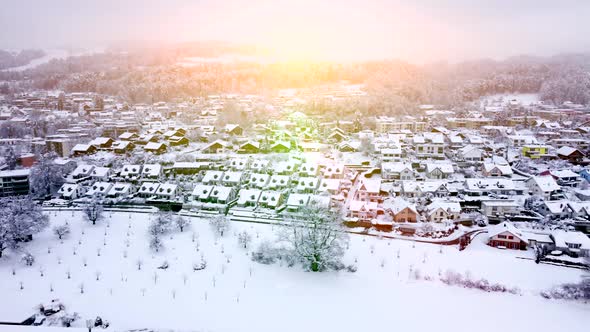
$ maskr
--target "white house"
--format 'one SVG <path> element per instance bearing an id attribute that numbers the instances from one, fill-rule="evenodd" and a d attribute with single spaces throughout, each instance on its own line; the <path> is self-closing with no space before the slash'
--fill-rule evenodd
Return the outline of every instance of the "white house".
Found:
<path id="1" fill-rule="evenodd" d="M 212 185 L 220 183 L 223 176 L 223 172 L 221 171 L 210 170 L 205 172 L 205 174 L 201 181 L 204 184 Z"/>
<path id="2" fill-rule="evenodd" d="M 168 200 L 174 200 L 178 194 L 178 186 L 175 184 L 166 183 L 160 185 L 155 192 L 156 197 L 157 199 Z"/>
<path id="3" fill-rule="evenodd" d="M 248 181 L 248 185 L 252 187 L 260 188 L 261 189 L 266 187 L 269 181 L 270 177 L 270 175 L 263 173 L 252 173 Z"/>
<path id="4" fill-rule="evenodd" d="M 122 183 L 116 182 L 111 188 L 107 194 L 107 197 L 113 197 L 117 198 L 120 197 L 126 197 L 134 193 L 134 188 L 135 188 L 132 184 L 128 183 Z"/>
<path id="5" fill-rule="evenodd" d="M 282 204 L 283 199 L 282 194 L 281 192 L 275 191 L 263 191 L 258 202 L 258 204 L 262 207 L 268 208 L 275 209 Z"/>
<path id="6" fill-rule="evenodd" d="M 108 181 L 110 177 L 111 173 L 111 169 L 108 167 L 96 167 L 92 170 L 91 177 L 96 181 Z"/>
<path id="7" fill-rule="evenodd" d="M 238 198 L 237 205 L 240 206 L 244 207 L 249 206 L 256 206 L 260 197 L 262 193 L 262 191 L 258 189 L 241 189 L 238 194 Z"/>
<path id="8" fill-rule="evenodd" d="M 69 200 L 73 200 L 83 196 L 84 192 L 84 188 L 81 186 L 77 184 L 64 183 L 60 188 L 58 191 L 58 194 L 60 198 Z"/>
<path id="9" fill-rule="evenodd" d="M 414 180 L 414 171 L 412 166 L 410 163 L 400 162 L 385 162 L 381 164 L 381 175 L 383 180 Z"/>
<path id="10" fill-rule="evenodd" d="M 240 185 L 244 178 L 245 174 L 244 172 L 238 171 L 229 171 L 224 173 L 221 182 L 222 185 L 227 186 L 236 186 Z"/>
<path id="11" fill-rule="evenodd" d="M 291 212 L 295 212 L 299 210 L 300 208 L 305 206 L 309 203 L 311 195 L 307 194 L 301 194 L 293 193 L 291 194 L 290 194 L 287 200 L 287 211 Z"/>
<path id="12" fill-rule="evenodd" d="M 545 200 L 549 200 L 557 196 L 561 193 L 561 188 L 556 182 L 552 176 L 535 176 L 530 178 L 526 182 L 527 186 L 533 195 L 537 195 L 545 199 Z"/>
<path id="13" fill-rule="evenodd" d="M 86 193 L 86 196 L 97 197 L 106 197 L 112 186 L 112 183 L 104 182 L 95 182 Z"/>
<path id="14" fill-rule="evenodd" d="M 154 196 L 155 196 L 156 191 L 160 185 L 159 183 L 155 182 L 143 182 L 138 191 L 138 194 L 140 197 L 147 198 Z"/>
<path id="15" fill-rule="evenodd" d="M 472 145 L 467 145 L 457 150 L 457 155 L 461 160 L 474 162 L 482 160 L 483 152 L 479 147 Z"/>
<path id="16" fill-rule="evenodd" d="M 461 211 L 461 207 L 459 202 L 453 201 L 440 200 L 436 200 L 429 204 L 426 208 L 426 216 L 429 221 L 437 222 L 441 222 L 445 220 L 455 220 L 459 218 Z"/>
<path id="17" fill-rule="evenodd" d="M 506 214 L 518 214 L 520 205 L 512 200 L 491 200 L 489 201 L 483 201 L 481 204 L 482 208 L 481 211 L 485 216 L 492 217 L 497 217 L 502 216 Z"/>
<path id="18" fill-rule="evenodd" d="M 85 165 L 79 165 L 72 171 L 71 175 L 73 179 L 80 179 L 90 177 L 92 174 L 93 169 L 94 171 L 94 167 L 93 165 L 89 165 L 83 164 Z"/>
<path id="19" fill-rule="evenodd" d="M 197 184 L 194 188 L 191 194 L 191 198 L 194 200 L 203 202 L 207 202 L 208 201 L 212 191 L 213 191 L 214 186 L 211 185 Z"/>
<path id="20" fill-rule="evenodd" d="M 426 163 L 426 169 L 425 174 L 427 178 L 434 179 L 442 179 L 447 178 L 454 173 L 454 169 L 452 164 L 447 162 L 438 162 L 434 163 Z"/>
<path id="21" fill-rule="evenodd" d="M 563 252 L 575 257 L 588 257 L 590 253 L 590 238 L 584 234 L 580 232 L 576 231 L 555 230 L 549 235 L 553 240 L 555 244 L 555 249 Z"/>
<path id="22" fill-rule="evenodd" d="M 136 180 L 140 177 L 142 169 L 142 165 L 124 165 L 120 173 L 120 176 L 127 180 Z"/>
<path id="23" fill-rule="evenodd" d="M 298 183 L 296 190 L 301 193 L 312 193 L 317 189 L 319 181 L 317 177 L 300 177 Z"/>
<path id="24" fill-rule="evenodd" d="M 513 172 L 511 166 L 507 164 L 484 163 L 482 166 L 482 174 L 487 177 L 504 177 L 502 176 L 508 177 L 512 176 Z"/>
<path id="25" fill-rule="evenodd" d="M 142 169 L 141 176 L 143 179 L 158 180 L 162 174 L 162 166 L 159 164 L 144 164 Z"/>
<path id="26" fill-rule="evenodd" d="M 287 188 L 290 184 L 290 176 L 286 175 L 272 175 L 268 183 L 268 188 L 273 189 L 282 189 Z"/>

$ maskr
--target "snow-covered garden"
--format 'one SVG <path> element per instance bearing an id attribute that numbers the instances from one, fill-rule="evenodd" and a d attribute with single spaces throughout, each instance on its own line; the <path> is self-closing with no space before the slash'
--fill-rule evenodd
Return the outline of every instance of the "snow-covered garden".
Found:
<path id="1" fill-rule="evenodd" d="M 82 317 L 77 326 L 84 327 L 84 319 L 100 316 L 111 323 L 111 329 L 122 330 L 141 327 L 221 331 L 384 330 L 385 326 L 392 329 L 457 331 L 471 329 L 484 331 L 533 329 L 539 331 L 562 330 L 580 331 L 587 327 L 590 305 L 581 302 L 545 299 L 538 294 L 560 284 L 579 281 L 583 270 L 534 263 L 532 252 L 501 250 L 487 247 L 479 237 L 464 251 L 459 252 L 456 246 L 442 246 L 351 234 L 344 260 L 345 265 L 357 267 L 356 272 L 347 271 L 314 273 L 305 271 L 298 265 L 288 267 L 286 261 L 264 266 L 250 258 L 263 240 L 274 240 L 278 226 L 235 222 L 221 234 L 206 220 L 186 217 L 189 222 L 181 233 L 179 227 L 162 236 L 156 253 L 148 230 L 155 214 L 105 211 L 95 226 L 84 218 L 81 211 L 49 211 L 49 226 L 24 247 L 35 259 L 29 267 L 22 259 L 22 253 L 6 250 L 0 261 L 0 321 L 21 321 L 33 314 L 35 306 L 57 298 Z M 471 280 L 487 279 L 488 283 L 504 286 L 508 291 L 485 291 L 448 285 L 441 281 L 458 275 Z M 66 225 L 69 231 L 56 227 Z"/>

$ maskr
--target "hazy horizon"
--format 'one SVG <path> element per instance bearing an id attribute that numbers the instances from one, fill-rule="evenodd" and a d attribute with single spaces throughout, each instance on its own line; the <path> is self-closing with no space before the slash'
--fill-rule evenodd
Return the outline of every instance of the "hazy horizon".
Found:
<path id="1" fill-rule="evenodd" d="M 246 3 L 235 0 L 204 1 L 174 0 L 167 1 L 111 0 L 81 2 L 70 0 L 42 1 L 23 0 L 6 2 L 0 14 L 0 30 L 11 32 L 0 35 L 0 49 L 81 47 L 88 48 L 101 47 L 123 41 L 179 43 L 184 42 L 218 40 L 270 49 L 279 57 L 287 59 L 342 60 L 366 60 L 396 58 L 416 63 L 439 61 L 458 61 L 482 58 L 498 59 L 525 54 L 543 56 L 565 53 L 581 53 L 590 51 L 590 42 L 585 36 L 590 30 L 590 22 L 584 19 L 590 12 L 590 1 L 570 0 L 559 2 L 544 0 L 524 0 L 516 2 L 505 0 L 488 1 L 450 0 L 444 5 L 435 0 L 417 0 L 410 3 L 401 1 L 353 0 L 315 2 L 310 0 L 290 1 L 253 0 Z"/>

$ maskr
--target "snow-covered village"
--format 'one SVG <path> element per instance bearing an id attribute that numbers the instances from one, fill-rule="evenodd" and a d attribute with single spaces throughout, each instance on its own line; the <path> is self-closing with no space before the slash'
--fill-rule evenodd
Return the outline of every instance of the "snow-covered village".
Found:
<path id="1" fill-rule="evenodd" d="M 544 57 L 504 57 L 499 60 L 458 61 L 452 64 L 413 64 L 412 57 L 397 61 L 285 60 L 238 44 L 202 43 L 163 44 L 156 49 L 143 45 L 120 45 L 97 49 L 28 49 L 0 52 L 0 331 L 343 331 L 403 329 L 407 331 L 586 330 L 590 322 L 590 82 L 587 53 Z"/>

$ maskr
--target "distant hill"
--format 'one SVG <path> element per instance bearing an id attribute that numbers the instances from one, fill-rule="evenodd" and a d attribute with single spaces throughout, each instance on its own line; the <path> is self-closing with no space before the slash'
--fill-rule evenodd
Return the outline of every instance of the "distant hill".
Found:
<path id="1" fill-rule="evenodd" d="M 36 49 L 30 49 L 28 50 L 24 50 L 17 52 L 12 52 L 4 50 L 0 50 L 0 70 L 10 68 L 23 66 L 28 64 L 32 61 L 36 59 L 41 58 L 47 54 L 42 50 Z"/>

